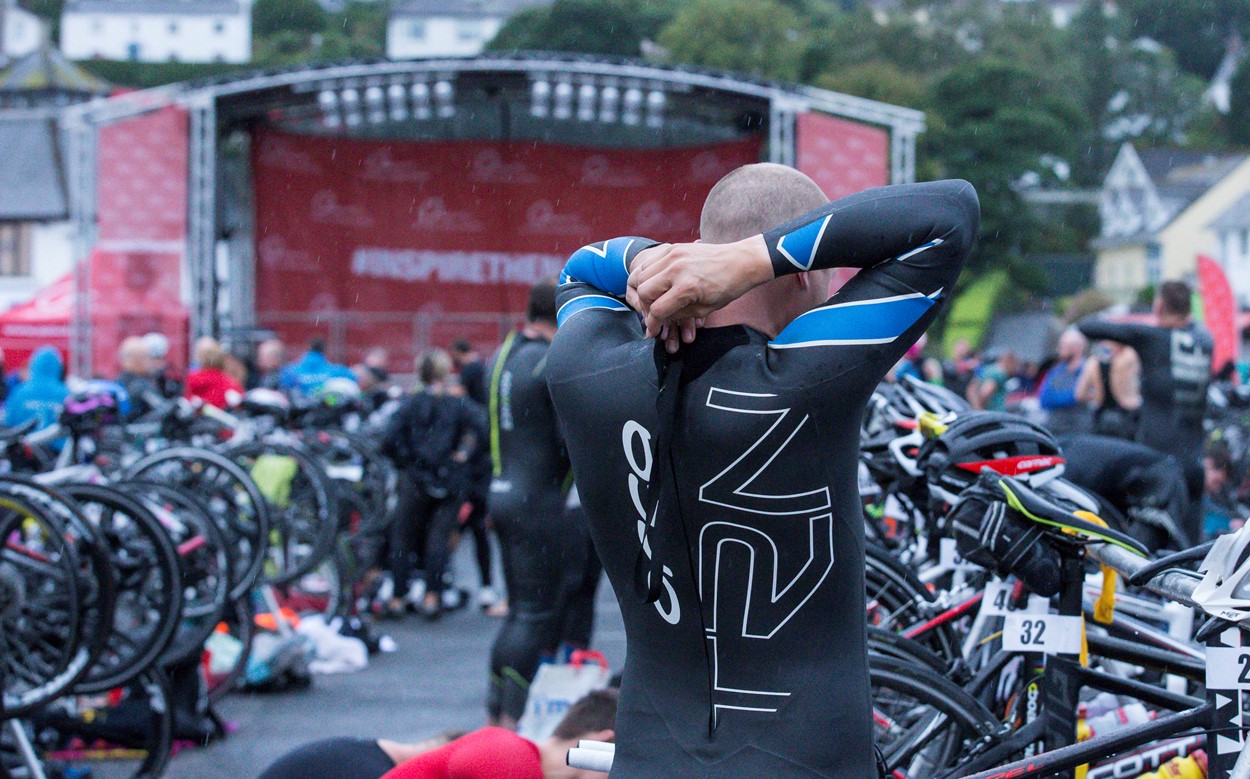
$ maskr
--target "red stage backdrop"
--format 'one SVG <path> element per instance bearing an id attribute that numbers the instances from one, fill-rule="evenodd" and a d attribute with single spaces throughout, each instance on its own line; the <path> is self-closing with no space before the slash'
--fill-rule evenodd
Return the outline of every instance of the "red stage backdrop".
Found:
<path id="1" fill-rule="evenodd" d="M 368 345 L 390 347 L 397 368 L 406 369 L 414 340 L 441 344 L 461 335 L 489 347 L 498 340 L 500 319 L 522 315 L 530 284 L 556 275 L 570 252 L 586 243 L 624 234 L 676 241 L 696 238 L 701 204 L 712 185 L 728 170 L 760 159 L 760 138 L 704 146 L 657 150 L 607 150 L 518 142 L 430 142 L 374 141 L 293 135 L 266 127 L 255 132 L 253 147 L 256 210 L 258 319 L 295 345 L 315 334 L 347 348 L 335 358 L 354 361 Z"/>
<path id="2" fill-rule="evenodd" d="M 93 368 L 98 375 L 115 376 L 117 347 L 125 337 L 159 330 L 171 340 L 170 361 L 177 369 L 185 365 L 188 314 L 180 301 L 181 268 L 187 235 L 188 117 L 183 109 L 171 107 L 103 127 L 99 135 L 98 168 L 98 240 L 91 259 L 91 301 L 93 336 Z"/>
<path id="3" fill-rule="evenodd" d="M 831 200 L 889 183 L 889 135 L 886 130 L 819 113 L 803 113 L 796 118 L 796 168 L 811 177 Z M 837 274 L 831 288 L 831 292 L 841 287 L 857 271 L 842 269 Z"/>

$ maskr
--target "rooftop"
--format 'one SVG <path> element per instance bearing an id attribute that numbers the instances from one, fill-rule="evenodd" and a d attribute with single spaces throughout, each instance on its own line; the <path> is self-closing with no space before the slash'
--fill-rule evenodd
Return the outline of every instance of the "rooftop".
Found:
<path id="1" fill-rule="evenodd" d="M 236 14 L 251 4 L 237 0 L 66 0 L 62 13 L 97 14 L 190 15 L 211 15 Z"/>
<path id="2" fill-rule="evenodd" d="M 55 123 L 51 118 L 10 117 L 0 114 L 0 148 L 5 150 L 6 164 L 0 166 L 0 221 L 36 221 L 65 219 L 68 214 L 66 195 L 60 173 L 61 168 Z"/>
<path id="3" fill-rule="evenodd" d="M 550 4 L 553 0 L 393 0 L 390 13 L 391 17 L 452 17 L 475 18 L 490 16 L 507 18 L 522 10 Z"/>
<path id="4" fill-rule="evenodd" d="M 1161 201 L 1171 218 L 1177 215 L 1230 173 L 1247 158 L 1245 154 L 1218 154 L 1197 150 L 1159 149 L 1149 149 L 1138 152 L 1142 163 L 1155 186 Z"/>

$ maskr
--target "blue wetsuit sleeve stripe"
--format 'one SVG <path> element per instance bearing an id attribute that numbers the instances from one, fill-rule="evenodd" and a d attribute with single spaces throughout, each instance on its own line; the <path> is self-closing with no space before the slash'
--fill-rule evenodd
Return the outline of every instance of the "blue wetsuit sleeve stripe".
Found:
<path id="1" fill-rule="evenodd" d="M 970 249 L 979 221 L 979 205 L 974 188 L 965 181 L 950 180 L 872 189 L 831 202 L 764 234 L 776 276 L 805 271 L 844 267 L 869 268 L 884 262 L 909 260 L 918 252 L 952 242 L 965 251 Z"/>
<path id="2" fill-rule="evenodd" d="M 935 305 L 935 298 L 918 294 L 822 307 L 802 315 L 789 324 L 769 345 L 775 348 L 792 348 L 806 346 L 848 345 L 867 345 L 891 343 L 904 334 Z"/>
<path id="3" fill-rule="evenodd" d="M 557 311 L 557 325 L 562 326 L 574 315 L 585 310 L 596 309 L 627 312 L 632 311 L 627 305 L 610 296 L 590 294 L 574 298 L 562 304 Z"/>
<path id="4" fill-rule="evenodd" d="M 657 244 L 657 242 L 634 236 L 612 239 L 580 248 L 571 255 L 560 277 L 560 283 L 582 282 L 617 297 L 623 297 L 626 292 L 629 264 L 638 253 Z"/>

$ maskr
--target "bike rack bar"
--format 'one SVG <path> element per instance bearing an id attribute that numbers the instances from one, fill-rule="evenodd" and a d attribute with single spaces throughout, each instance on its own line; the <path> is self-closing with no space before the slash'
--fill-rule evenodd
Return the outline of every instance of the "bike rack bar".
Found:
<path id="1" fill-rule="evenodd" d="M 1166 570 L 1140 586 L 1166 598 L 1193 608 L 1201 609 L 1193 600 L 1192 595 L 1200 580 L 1191 574 L 1177 570 Z M 1149 561 L 1119 547 L 1108 544 L 1095 544 L 1088 547 L 1088 553 L 1092 558 L 1122 574 L 1126 579 L 1145 566 Z"/>

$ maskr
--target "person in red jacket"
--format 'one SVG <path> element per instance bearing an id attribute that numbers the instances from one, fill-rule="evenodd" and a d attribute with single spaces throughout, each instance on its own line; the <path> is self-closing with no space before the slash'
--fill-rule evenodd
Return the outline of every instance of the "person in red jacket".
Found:
<path id="1" fill-rule="evenodd" d="M 566 759 L 568 751 L 580 740 L 613 741 L 617 703 L 615 690 L 592 692 L 572 705 L 549 738 L 540 743 L 534 743 L 502 728 L 487 727 L 453 739 L 443 738 L 415 744 L 340 738 L 317 741 L 292 751 L 267 768 L 259 779 L 593 779 L 604 774 L 568 767 Z"/>
<path id="2" fill-rule="evenodd" d="M 233 392 L 241 395 L 243 388 L 240 383 L 226 372 L 227 354 L 217 341 L 210 338 L 203 338 L 197 341 L 195 357 L 199 367 L 187 374 L 185 392 L 186 398 L 198 398 L 211 405 L 223 409 L 230 405 L 229 393 Z"/>

